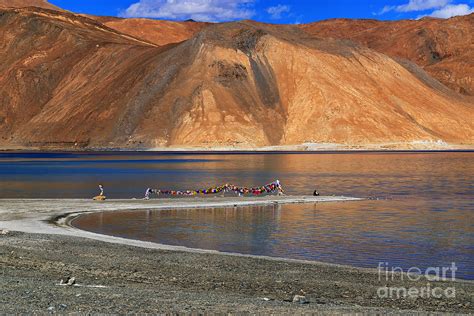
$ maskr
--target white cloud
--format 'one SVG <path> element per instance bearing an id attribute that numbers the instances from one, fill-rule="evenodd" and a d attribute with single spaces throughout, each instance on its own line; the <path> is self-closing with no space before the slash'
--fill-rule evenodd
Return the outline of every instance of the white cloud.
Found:
<path id="1" fill-rule="evenodd" d="M 388 12 L 392 11 L 397 7 L 395 6 L 384 6 L 384 8 L 378 13 L 374 13 L 375 15 L 379 15 L 384 14 Z"/>
<path id="2" fill-rule="evenodd" d="M 467 15 L 473 13 L 474 9 L 467 4 L 451 4 L 453 0 L 409 0 L 409 2 L 403 5 L 395 6 L 386 6 L 377 14 L 384 14 L 391 11 L 404 12 L 416 12 L 420 11 L 435 10 L 430 13 L 419 16 L 418 19 L 427 16 L 439 18 L 449 18 L 454 16 Z"/>
<path id="3" fill-rule="evenodd" d="M 449 4 L 452 0 L 410 0 L 408 4 L 397 6 L 396 5 L 395 10 L 399 12 L 405 12 L 422 11 L 431 9 L 435 9 L 444 7 Z"/>
<path id="4" fill-rule="evenodd" d="M 391 11 L 404 12 L 423 11 L 433 9 L 441 8 L 449 4 L 453 0 L 409 0 L 409 2 L 405 4 L 397 6 L 386 6 L 378 13 L 379 15 L 387 13 Z"/>
<path id="5" fill-rule="evenodd" d="M 279 19 L 281 18 L 283 13 L 288 13 L 290 10 L 290 6 L 286 5 L 284 5 L 278 4 L 280 5 L 270 7 L 266 9 L 267 13 L 270 14 L 271 18 L 274 19 Z"/>
<path id="6" fill-rule="evenodd" d="M 208 21 L 210 22 L 225 21 L 251 18 L 255 13 L 252 8 L 252 6 L 255 0 L 140 0 L 127 8 L 120 16 L 124 17 L 162 18 L 167 19 L 180 19 L 178 20 L 193 19 L 199 21 Z"/>
<path id="7" fill-rule="evenodd" d="M 450 18 L 456 16 L 468 15 L 469 14 L 474 13 L 474 8 L 473 8 L 466 4 L 461 4 L 457 5 L 448 5 L 438 10 L 433 11 L 429 16 L 433 17 L 447 19 L 445 18 Z"/>

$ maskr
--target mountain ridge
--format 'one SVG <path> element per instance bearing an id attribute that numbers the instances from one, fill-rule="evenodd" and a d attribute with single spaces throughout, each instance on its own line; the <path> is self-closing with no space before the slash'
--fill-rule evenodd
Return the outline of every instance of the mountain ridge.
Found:
<path id="1" fill-rule="evenodd" d="M 432 76 L 456 92 L 468 95 L 474 95 L 474 34 L 474 12 L 473 14 L 445 19 L 402 20 L 396 21 L 361 20 L 336 19 L 328 20 L 301 25 L 299 26 L 312 36 L 327 37 L 351 40 L 392 57 L 403 58 L 411 61 L 422 67 Z"/>
<path id="2" fill-rule="evenodd" d="M 48 9 L 64 11 L 62 9 L 56 6 L 51 4 L 46 0 L 3 0 L 1 1 L 0 2 L 0 8 L 15 8 L 32 7 L 36 7 Z"/>
<path id="3" fill-rule="evenodd" d="M 0 67 L 0 148 L 86 149 L 101 148 L 142 149 L 159 148 L 223 148 L 250 149 L 270 147 L 283 148 L 305 144 L 336 144 L 361 148 L 375 144 L 435 145 L 447 143 L 472 145 L 474 141 L 474 110 L 472 100 L 448 89 L 415 64 L 395 59 L 353 41 L 316 37 L 296 26 L 271 25 L 250 21 L 206 25 L 186 40 L 160 45 L 115 30 L 92 18 L 64 12 L 29 8 L 0 10 L 0 37 L 5 44 L 0 49 L 0 55 L 5 61 Z"/>

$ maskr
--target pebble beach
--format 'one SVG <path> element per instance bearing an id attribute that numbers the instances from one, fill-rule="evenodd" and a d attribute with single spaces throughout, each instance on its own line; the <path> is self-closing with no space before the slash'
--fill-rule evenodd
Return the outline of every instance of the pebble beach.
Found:
<path id="1" fill-rule="evenodd" d="M 2 268 L 0 306 L 4 313 L 116 313 L 226 312 L 277 313 L 303 314 L 317 312 L 372 312 L 379 313 L 409 311 L 419 313 L 438 311 L 468 313 L 473 311 L 474 281 L 436 282 L 439 287 L 456 287 L 456 297 L 448 299 L 382 299 L 377 296 L 377 289 L 387 284 L 377 276 L 377 269 L 366 269 L 307 261 L 223 253 L 150 243 L 94 234 L 68 226 L 68 220 L 85 212 L 112 211 L 118 209 L 169 208 L 171 202 L 174 208 L 203 207 L 263 203 L 310 203 L 335 202 L 358 200 L 346 197 L 269 197 L 261 199 L 243 199 L 221 198 L 190 200 L 121 200 L 102 202 L 93 202 L 86 200 L 3 200 L 0 204 L 0 264 Z M 416 282 L 396 278 L 390 286 L 424 286 L 428 280 L 422 279 Z"/>

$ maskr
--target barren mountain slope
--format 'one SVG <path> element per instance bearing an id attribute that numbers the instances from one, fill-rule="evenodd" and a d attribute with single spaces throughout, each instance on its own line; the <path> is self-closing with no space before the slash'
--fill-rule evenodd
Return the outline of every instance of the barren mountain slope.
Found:
<path id="1" fill-rule="evenodd" d="M 373 20 L 360 20 L 336 19 L 313 23 L 299 26 L 313 36 L 328 38 L 349 39 L 390 56 L 408 59 L 422 67 L 431 75 L 449 87 L 458 92 L 469 95 L 474 95 L 474 14 L 466 16 L 456 17 L 447 20 L 426 18 L 419 20 L 408 20 L 384 22 Z"/>
<path id="2" fill-rule="evenodd" d="M 188 39 L 203 28 L 207 26 L 209 23 L 189 21 L 185 22 L 178 22 L 161 20 L 145 19 L 126 19 L 114 17 L 102 16 L 97 16 L 85 14 L 81 14 L 81 16 L 95 20 L 107 26 L 120 32 L 142 40 L 162 46 L 168 44 L 181 42 Z M 55 10 L 63 10 L 51 4 L 46 0 L 0 0 L 0 8 L 14 8 L 37 7 Z"/>
<path id="3" fill-rule="evenodd" d="M 261 146 L 265 145 L 296 144 L 306 142 L 327 142 L 357 144 L 376 142 L 427 140 L 445 140 L 451 142 L 472 143 L 474 139 L 474 110 L 471 104 L 467 104 L 428 87 L 402 66 L 386 56 L 367 49 L 348 46 L 337 41 L 308 39 L 292 27 L 272 27 L 247 22 L 216 25 L 207 28 L 185 45 L 194 45 L 194 62 L 179 81 L 179 89 L 170 89 L 159 102 L 163 104 L 175 104 L 170 112 L 173 129 L 169 136 L 157 139 L 157 145 L 182 144 L 207 144 L 211 146 L 230 144 Z M 152 109 L 143 125 L 136 132 L 137 137 L 149 137 L 164 114 L 160 105 Z M 180 98 L 176 99 L 176 91 L 180 91 Z"/>
<path id="4" fill-rule="evenodd" d="M 132 35 L 133 36 L 159 45 L 163 45 L 181 42 L 190 38 L 195 34 L 208 25 L 208 23 L 196 22 L 180 22 L 146 19 L 112 19 L 103 23 L 107 26 L 123 33 Z"/>
<path id="5" fill-rule="evenodd" d="M 4 147 L 13 144 L 64 148 L 70 146 L 94 148 L 143 148 L 173 146 L 197 146 L 201 147 L 232 146 L 247 148 L 258 146 L 323 142 L 361 144 L 398 141 L 441 140 L 453 143 L 474 143 L 473 105 L 426 85 L 411 73 L 424 74 L 420 68 L 410 71 L 385 55 L 336 40 L 314 39 L 294 26 L 272 26 L 249 22 L 217 24 L 208 26 L 188 41 L 163 47 L 155 47 L 126 36 L 84 17 L 44 10 L 4 10 L 0 16 L 0 58 L 7 60 L 0 65 L 0 132 Z"/>
<path id="6" fill-rule="evenodd" d="M 54 142 L 70 141 L 70 132 L 79 142 L 101 136 L 101 130 L 115 126 L 114 116 L 121 108 L 115 105 L 129 92 L 130 82 L 139 80 L 147 59 L 162 50 L 107 28 L 93 20 L 71 14 L 48 10 L 27 8 L 12 10 L 0 11 L 0 57 L 2 61 L 0 65 L 0 134 L 5 141 L 19 139 L 23 142 L 37 141 Z M 31 138 L 22 136 L 31 134 Z"/>
<path id="7" fill-rule="evenodd" d="M 61 10 L 60 8 L 51 4 L 46 0 L 0 0 L 0 8 L 14 8 L 33 7 L 37 7 L 55 10 Z"/>

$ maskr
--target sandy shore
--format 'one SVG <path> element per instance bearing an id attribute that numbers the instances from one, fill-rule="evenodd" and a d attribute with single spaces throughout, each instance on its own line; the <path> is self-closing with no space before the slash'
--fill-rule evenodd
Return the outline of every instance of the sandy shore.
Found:
<path id="1" fill-rule="evenodd" d="M 11 231 L 0 236 L 0 310 L 6 313 L 91 312 L 101 313 L 218 311 L 223 312 L 304 313 L 319 311 L 338 311 L 385 312 L 402 310 L 429 311 L 473 312 L 474 300 L 474 282 L 463 281 L 430 283 L 441 288 L 456 287 L 456 298 L 391 299 L 377 297 L 377 289 L 387 284 L 385 280 L 380 281 L 376 270 L 347 267 L 320 263 L 249 256 L 227 255 L 212 251 L 200 251 L 99 235 L 81 231 L 67 226 L 67 219 L 83 212 L 110 211 L 128 209 L 211 207 L 271 203 L 309 203 L 351 201 L 349 197 L 269 197 L 265 198 L 223 198 L 168 200 L 119 200 L 102 203 L 83 200 L 0 200 L 0 229 L 7 229 Z M 396 278 L 388 282 L 389 286 L 425 287 L 427 282 L 424 278 L 415 282 Z M 68 277 L 75 277 L 78 286 L 57 285 Z M 304 293 L 307 304 L 292 303 L 294 296 Z M 55 225 L 51 219 L 59 220 Z"/>

